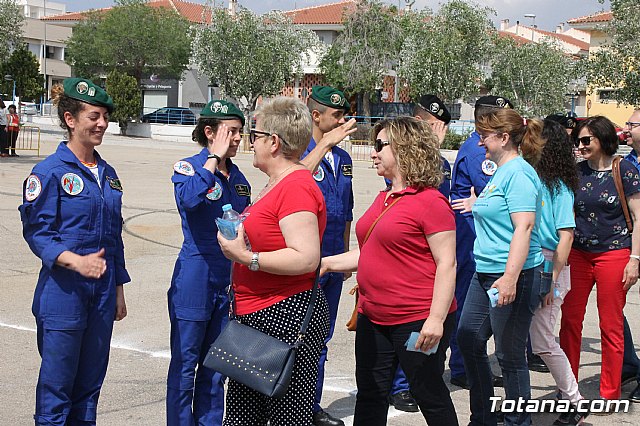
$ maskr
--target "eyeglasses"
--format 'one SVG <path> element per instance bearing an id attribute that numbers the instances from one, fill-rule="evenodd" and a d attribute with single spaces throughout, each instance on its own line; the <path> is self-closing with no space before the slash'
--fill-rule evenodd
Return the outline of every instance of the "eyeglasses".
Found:
<path id="1" fill-rule="evenodd" d="M 257 138 L 260 137 L 266 136 L 270 136 L 273 134 L 277 135 L 283 143 L 287 144 L 287 143 L 283 137 L 276 133 L 273 133 L 261 131 L 255 129 L 251 129 L 249 135 L 249 143 L 254 144 Z"/>
<path id="2" fill-rule="evenodd" d="M 627 127 L 630 129 L 632 129 L 638 126 L 640 126 L 640 122 L 626 122 L 625 125 Z"/>
<path id="3" fill-rule="evenodd" d="M 497 136 L 500 134 L 498 133 L 493 133 L 495 134 L 485 135 L 480 134 L 480 141 L 484 142 L 484 141 L 492 136 Z"/>
<path id="4" fill-rule="evenodd" d="M 595 137 L 593 136 L 585 136 L 577 138 L 574 141 L 574 145 L 577 149 L 581 143 L 584 146 L 589 146 L 591 142 L 591 140 Z"/>
<path id="5" fill-rule="evenodd" d="M 374 143 L 374 149 L 376 152 L 380 152 L 383 148 L 385 146 L 390 145 L 390 142 L 388 141 L 384 141 L 380 139 L 376 139 Z"/>

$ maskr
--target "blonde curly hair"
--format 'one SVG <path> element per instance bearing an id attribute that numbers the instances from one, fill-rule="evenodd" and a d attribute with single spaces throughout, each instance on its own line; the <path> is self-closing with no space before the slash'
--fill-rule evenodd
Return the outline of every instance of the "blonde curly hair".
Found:
<path id="1" fill-rule="evenodd" d="M 443 178 L 441 157 L 439 151 L 439 142 L 437 136 L 433 133 L 429 124 L 413 117 L 399 117 L 394 119 L 387 119 L 377 122 L 372 131 L 372 141 L 375 141 L 381 130 L 386 130 L 390 145 L 396 157 L 400 174 L 408 185 L 421 188 L 426 187 L 438 188 Z"/>

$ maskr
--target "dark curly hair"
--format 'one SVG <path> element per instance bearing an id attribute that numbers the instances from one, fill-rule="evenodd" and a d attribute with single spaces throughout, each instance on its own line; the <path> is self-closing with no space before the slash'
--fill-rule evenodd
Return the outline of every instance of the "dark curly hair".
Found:
<path id="1" fill-rule="evenodd" d="M 549 119 L 545 119 L 542 134 L 542 138 L 545 142 L 540 159 L 534 167 L 543 184 L 547 187 L 552 196 L 558 193 L 562 182 L 569 189 L 575 193 L 579 185 L 579 178 L 571 139 L 562 125 L 555 121 Z"/>

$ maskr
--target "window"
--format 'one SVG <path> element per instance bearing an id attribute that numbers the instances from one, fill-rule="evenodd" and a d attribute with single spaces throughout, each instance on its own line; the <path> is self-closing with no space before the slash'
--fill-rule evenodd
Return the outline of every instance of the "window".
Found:
<path id="1" fill-rule="evenodd" d="M 612 102 L 618 102 L 615 100 L 616 90 L 610 89 L 605 89 L 603 90 L 599 90 L 598 93 L 599 102 L 604 104 Z"/>

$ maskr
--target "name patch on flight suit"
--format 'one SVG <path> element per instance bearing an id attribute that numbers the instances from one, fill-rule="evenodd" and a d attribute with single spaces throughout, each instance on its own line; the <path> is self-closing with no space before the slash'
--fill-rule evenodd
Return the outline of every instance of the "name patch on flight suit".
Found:
<path id="1" fill-rule="evenodd" d="M 323 170 L 321 166 L 318 166 L 317 170 L 313 173 L 313 178 L 318 182 L 322 181 L 324 179 L 325 175 L 324 168 Z"/>
<path id="2" fill-rule="evenodd" d="M 41 192 L 42 188 L 41 182 L 37 176 L 32 174 L 27 179 L 25 185 L 25 199 L 30 202 L 35 200 Z"/>
<path id="3" fill-rule="evenodd" d="M 251 195 L 248 185 L 242 184 L 235 184 L 235 187 L 237 195 L 241 196 L 245 196 L 250 197 Z"/>
<path id="4" fill-rule="evenodd" d="M 113 177 L 106 176 L 106 180 L 108 181 L 110 187 L 115 190 L 122 192 L 123 192 L 123 188 L 121 183 L 119 179 L 111 178 Z"/>
<path id="5" fill-rule="evenodd" d="M 185 175 L 189 176 L 193 176 L 195 173 L 195 171 L 193 167 L 189 162 L 185 161 L 177 161 L 179 162 L 175 163 L 173 167 L 175 172 Z"/>
<path id="6" fill-rule="evenodd" d="M 216 201 L 221 198 L 222 194 L 222 189 L 219 183 L 217 181 L 214 186 L 208 190 L 207 195 L 206 193 L 206 198 L 213 201 Z"/>
<path id="7" fill-rule="evenodd" d="M 347 165 L 342 165 L 342 172 L 344 176 L 353 176 L 352 169 L 352 165 L 350 164 L 345 164 Z"/>
<path id="8" fill-rule="evenodd" d="M 61 184 L 64 191 L 70 195 L 74 196 L 80 194 L 84 187 L 84 183 L 82 179 L 76 174 L 72 173 L 67 173 L 61 177 Z"/>

